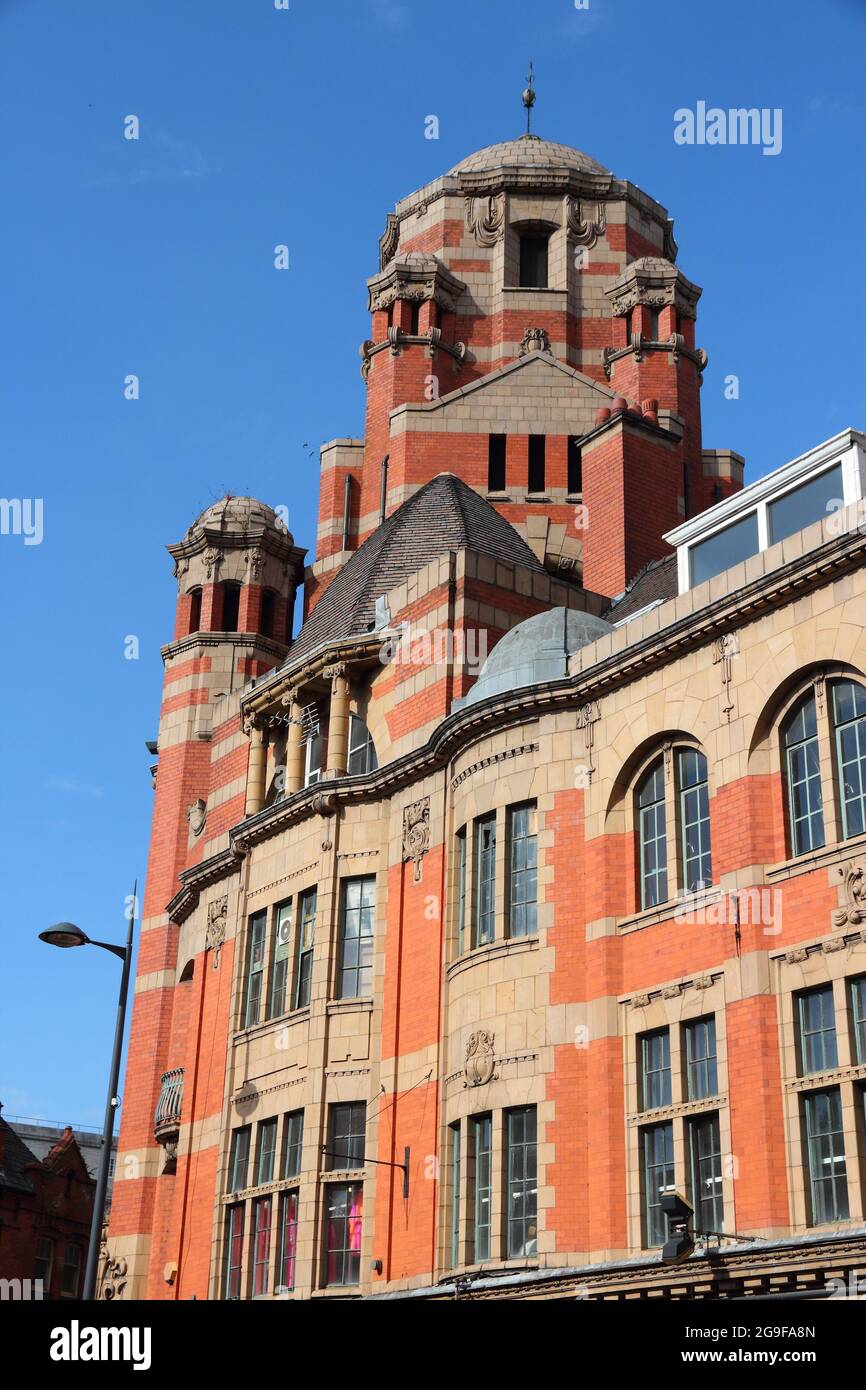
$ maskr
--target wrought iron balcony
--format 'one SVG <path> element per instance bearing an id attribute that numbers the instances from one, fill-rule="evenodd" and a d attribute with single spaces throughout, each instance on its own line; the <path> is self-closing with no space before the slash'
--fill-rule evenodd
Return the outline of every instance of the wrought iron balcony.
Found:
<path id="1" fill-rule="evenodd" d="M 154 1118 L 154 1130 L 156 1139 L 161 1143 L 166 1144 L 176 1140 L 179 1129 L 183 1097 L 183 1083 L 184 1073 L 183 1068 L 175 1068 L 163 1074 L 161 1081 L 161 1088 Z"/>

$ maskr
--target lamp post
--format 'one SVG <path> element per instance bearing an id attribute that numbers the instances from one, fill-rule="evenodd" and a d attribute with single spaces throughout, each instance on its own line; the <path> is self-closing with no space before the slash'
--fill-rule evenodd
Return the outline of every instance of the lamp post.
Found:
<path id="1" fill-rule="evenodd" d="M 78 927 L 71 923 L 61 922 L 39 934 L 39 940 L 64 949 L 87 945 L 97 946 L 119 957 L 123 961 L 109 1085 L 103 1132 L 103 1147 L 100 1159 L 93 1209 L 83 1295 L 84 1300 L 95 1300 L 102 1226 L 104 1214 L 112 1145 L 115 1112 L 119 1104 L 118 1088 L 132 951 L 137 883 L 133 893 L 126 947 L 92 940 Z"/>

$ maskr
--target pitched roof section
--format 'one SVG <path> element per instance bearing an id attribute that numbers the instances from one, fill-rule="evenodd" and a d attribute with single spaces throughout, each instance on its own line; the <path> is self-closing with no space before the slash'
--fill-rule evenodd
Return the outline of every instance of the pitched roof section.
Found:
<path id="1" fill-rule="evenodd" d="M 287 665 L 324 644 L 372 631 L 376 599 L 449 550 L 471 549 L 508 564 L 516 564 L 539 573 L 546 573 L 525 540 L 489 503 L 454 474 L 439 474 L 410 497 L 364 541 L 321 597 L 290 648 Z"/>
<path id="2" fill-rule="evenodd" d="M 651 604 L 660 601 L 667 601 L 677 596 L 678 589 L 677 576 L 677 556 L 673 554 L 648 563 L 632 578 L 624 591 L 601 616 L 614 625 Z"/>
<path id="3" fill-rule="evenodd" d="M 0 1117 L 0 1187 L 32 1194 L 36 1189 L 26 1170 L 32 1166 L 39 1167 L 39 1161 L 8 1123 Z"/>

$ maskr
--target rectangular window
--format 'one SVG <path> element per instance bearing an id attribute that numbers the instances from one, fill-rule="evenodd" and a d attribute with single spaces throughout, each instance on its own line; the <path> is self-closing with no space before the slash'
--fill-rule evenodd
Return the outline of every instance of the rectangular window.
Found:
<path id="1" fill-rule="evenodd" d="M 261 1006 L 265 956 L 265 941 L 267 917 L 266 912 L 260 912 L 250 918 L 249 927 L 246 998 L 244 1017 L 244 1027 L 251 1027 L 259 1022 Z"/>
<path id="2" fill-rule="evenodd" d="M 496 845 L 496 815 L 478 820 L 475 825 L 476 851 L 476 893 L 475 914 L 472 947 L 493 942 L 495 929 L 495 867 Z"/>
<path id="3" fill-rule="evenodd" d="M 43 1282 L 43 1295 L 48 1298 L 50 1287 L 53 1263 L 53 1243 L 49 1238 L 41 1237 L 37 1239 L 34 1278 Z"/>
<path id="4" fill-rule="evenodd" d="M 492 1176 L 492 1117 L 488 1114 L 471 1118 L 473 1172 L 473 1256 L 475 1263 L 490 1259 Z"/>
<path id="5" fill-rule="evenodd" d="M 286 1011 L 287 1003 L 287 985 L 291 948 L 293 904 L 291 900 L 277 907 L 274 921 L 272 974 L 269 1016 L 273 1018 L 278 1017 Z"/>
<path id="6" fill-rule="evenodd" d="M 461 1170 L 461 1139 L 460 1122 L 449 1126 L 451 1149 L 450 1176 L 451 1187 L 450 1192 L 450 1263 L 452 1268 L 456 1268 L 460 1263 L 460 1192 Z"/>
<path id="7" fill-rule="evenodd" d="M 533 935 L 537 932 L 537 817 L 535 803 L 511 808 L 508 816 L 510 859 L 509 894 L 509 934 L 513 937 Z"/>
<path id="8" fill-rule="evenodd" d="M 507 1223 L 507 1258 L 519 1258 L 533 1256 L 537 1251 L 537 1132 L 536 1107 L 529 1106 L 509 1111 L 506 1115 Z"/>
<path id="9" fill-rule="evenodd" d="M 843 504 L 844 498 L 841 463 L 784 494 L 776 500 L 769 503 L 767 508 L 768 516 L 769 544 L 774 544 L 804 529 L 815 522 L 826 519 L 833 510 L 838 510 Z"/>
<path id="10" fill-rule="evenodd" d="M 567 453 L 567 491 L 569 495 L 581 494 L 583 490 L 582 479 L 582 458 L 581 437 L 569 436 L 568 440 Z"/>
<path id="11" fill-rule="evenodd" d="M 281 1178 L 285 1179 L 295 1177 L 301 1172 L 304 1116 L 304 1110 L 298 1110 L 287 1114 L 285 1121 L 282 1162 L 281 1167 Z"/>
<path id="12" fill-rule="evenodd" d="M 325 1283 L 329 1286 L 351 1286 L 359 1283 L 363 1211 L 363 1185 L 359 1183 L 327 1185 L 325 1191 L 326 1216 L 325 1227 Z"/>
<path id="13" fill-rule="evenodd" d="M 801 993 L 797 998 L 797 1006 L 799 1029 L 800 1067 L 801 1075 L 806 1075 L 838 1066 L 834 997 L 832 984 Z"/>
<path id="14" fill-rule="evenodd" d="M 488 492 L 499 493 L 506 491 L 506 447 L 507 435 L 499 433 L 488 435 Z"/>
<path id="15" fill-rule="evenodd" d="M 304 785 L 309 786 L 317 783 L 321 780 L 323 756 L 323 738 L 317 728 L 314 732 L 310 732 L 305 742 L 305 760 Z"/>
<path id="16" fill-rule="evenodd" d="M 457 932 L 457 954 L 461 955 L 465 948 L 466 940 L 465 936 L 466 928 L 467 893 L 467 832 L 465 826 L 457 835 L 458 871 L 458 909 Z"/>
<path id="17" fill-rule="evenodd" d="M 668 1122 L 647 1128 L 642 1131 L 643 1164 L 644 1237 L 646 1248 L 664 1245 L 668 1234 L 667 1219 L 661 1207 L 661 1196 L 675 1191 L 673 1135 L 673 1124 Z"/>
<path id="18" fill-rule="evenodd" d="M 315 928 L 317 905 L 317 888 L 310 888 L 300 895 L 297 934 L 297 956 L 295 974 L 295 985 L 294 1008 L 308 1007 L 310 1002 Z"/>
<path id="19" fill-rule="evenodd" d="M 640 1053 L 641 1109 L 648 1110 L 671 1104 L 671 1087 L 670 1042 L 669 1030 L 666 1028 L 643 1035 L 639 1040 Z"/>
<path id="20" fill-rule="evenodd" d="M 688 1144 L 690 1175 L 690 1195 L 694 1211 L 694 1229 L 706 1232 L 720 1232 L 723 1228 L 723 1199 L 720 1131 L 718 1114 L 695 1117 L 688 1122 Z"/>
<path id="21" fill-rule="evenodd" d="M 375 877 L 344 880 L 343 888 L 343 904 L 341 938 L 341 956 L 338 993 L 339 998 L 367 997 L 372 993 L 373 943 L 375 904 Z"/>
<path id="22" fill-rule="evenodd" d="M 545 492 L 545 455 L 546 437 L 542 435 L 530 434 L 528 438 L 528 471 L 527 492 L 536 494 Z"/>
<path id="23" fill-rule="evenodd" d="M 855 1065 L 866 1063 L 866 974 L 849 980 L 852 1033 L 852 1053 Z"/>
<path id="24" fill-rule="evenodd" d="M 252 1296 L 256 1297 L 268 1294 L 272 1199 L 268 1196 L 255 1201 L 253 1205 L 253 1251 Z"/>
<path id="25" fill-rule="evenodd" d="M 255 1184 L 259 1186 L 271 1182 L 274 1178 L 277 1132 L 277 1118 L 275 1117 L 261 1122 L 258 1127 Z"/>
<path id="26" fill-rule="evenodd" d="M 686 1072 L 686 1096 L 688 1100 L 702 1100 L 716 1095 L 718 1091 L 715 1016 L 710 1016 L 684 1024 Z"/>
<path id="27" fill-rule="evenodd" d="M 519 283 L 521 287 L 548 288 L 548 236 L 543 234 L 525 234 L 520 237 Z"/>
<path id="28" fill-rule="evenodd" d="M 680 808 L 680 832 L 684 889 L 690 892 L 709 886 L 712 882 L 707 760 L 698 750 L 687 748 L 677 750 L 677 780 Z"/>
<path id="29" fill-rule="evenodd" d="M 807 1155 L 810 1186 L 810 1225 L 849 1219 L 849 1211 L 841 1097 L 839 1088 L 807 1094 L 804 1098 Z"/>
<path id="30" fill-rule="evenodd" d="M 659 759 L 647 772 L 638 790 L 638 806 L 639 868 L 641 891 L 641 906 L 643 910 L 666 902 L 668 896 L 665 780 L 663 759 Z"/>
<path id="31" fill-rule="evenodd" d="M 758 553 L 758 536 L 757 513 L 753 512 L 691 547 L 689 553 L 691 587 L 697 586 L 729 568 Z"/>
<path id="32" fill-rule="evenodd" d="M 278 1253 L 276 1293 L 289 1291 L 294 1288 L 297 1247 L 298 1210 L 299 1194 L 295 1189 L 281 1193 L 279 1205 L 278 1223 Z"/>
<path id="33" fill-rule="evenodd" d="M 366 1106 L 364 1102 L 330 1104 L 329 1108 L 328 1147 L 326 1155 L 326 1168 L 330 1171 L 338 1171 L 360 1169 L 364 1167 L 365 1156 Z"/>
<path id="34" fill-rule="evenodd" d="M 65 1245 L 62 1271 L 61 1296 L 65 1297 L 78 1298 L 80 1289 L 81 1250 L 78 1245 L 70 1243 Z"/>
<path id="35" fill-rule="evenodd" d="M 240 1204 L 229 1207 L 226 1220 L 226 1243 L 224 1291 L 225 1299 L 237 1299 L 241 1298 L 243 1265 L 244 1221 L 244 1204 Z"/>
<path id="36" fill-rule="evenodd" d="M 243 1190 L 247 1185 L 251 1132 L 250 1125 L 234 1130 L 232 1137 L 227 1192 L 235 1192 Z"/>

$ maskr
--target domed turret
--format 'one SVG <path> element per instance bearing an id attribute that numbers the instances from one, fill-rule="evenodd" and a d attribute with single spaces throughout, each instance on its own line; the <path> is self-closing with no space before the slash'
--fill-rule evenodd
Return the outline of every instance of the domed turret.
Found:
<path id="1" fill-rule="evenodd" d="M 500 693 L 565 677 L 568 673 L 568 659 L 575 652 L 612 631 L 611 624 L 587 612 L 558 607 L 529 618 L 513 627 L 498 643 L 483 665 L 477 682 L 461 703 L 470 704 Z"/>

